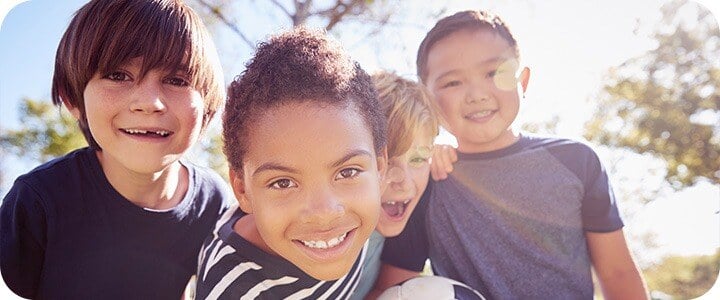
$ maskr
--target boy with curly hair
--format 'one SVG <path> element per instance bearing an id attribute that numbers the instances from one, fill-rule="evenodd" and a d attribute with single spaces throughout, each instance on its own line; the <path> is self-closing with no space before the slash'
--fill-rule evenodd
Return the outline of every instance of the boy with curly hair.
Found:
<path id="1" fill-rule="evenodd" d="M 267 299 L 346 299 L 352 294 L 358 282 L 366 252 L 368 238 L 375 228 L 379 215 L 382 179 L 387 165 L 385 122 L 370 76 L 347 56 L 337 43 L 329 39 L 323 32 L 299 28 L 272 37 L 260 45 L 245 71 L 231 84 L 223 120 L 224 150 L 230 164 L 230 178 L 239 206 L 231 209 L 223 216 L 201 250 L 196 297 L 214 299 L 260 298 Z"/>

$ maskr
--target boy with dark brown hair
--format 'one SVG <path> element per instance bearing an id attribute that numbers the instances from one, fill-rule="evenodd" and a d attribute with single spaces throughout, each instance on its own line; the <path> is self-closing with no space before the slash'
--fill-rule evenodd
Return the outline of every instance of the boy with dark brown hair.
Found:
<path id="1" fill-rule="evenodd" d="M 76 119 L 89 145 L 40 166 L 17 179 L 0 207 L 0 269 L 9 288 L 22 297 L 61 299 L 178 299 L 197 265 L 197 255 L 204 239 L 225 207 L 224 199 L 231 196 L 221 178 L 211 170 L 199 167 L 181 158 L 196 143 L 223 101 L 223 78 L 212 40 L 198 16 L 184 2 L 171 0 L 93 0 L 77 11 L 58 46 L 52 92 L 53 102 L 66 107 Z"/>

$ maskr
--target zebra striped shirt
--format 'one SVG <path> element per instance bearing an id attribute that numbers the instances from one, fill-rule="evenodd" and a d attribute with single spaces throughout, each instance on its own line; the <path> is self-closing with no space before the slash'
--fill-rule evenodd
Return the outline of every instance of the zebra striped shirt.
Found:
<path id="1" fill-rule="evenodd" d="M 233 229 L 233 225 L 245 214 L 235 205 L 223 215 L 218 222 L 211 236 L 206 240 L 200 253 L 197 277 L 196 299 L 348 299 L 357 286 L 362 269 L 362 262 L 366 258 L 367 242 L 348 274 L 337 280 L 331 281 L 322 281 L 312 278 L 290 262 L 281 257 L 268 254 L 240 236 Z"/>

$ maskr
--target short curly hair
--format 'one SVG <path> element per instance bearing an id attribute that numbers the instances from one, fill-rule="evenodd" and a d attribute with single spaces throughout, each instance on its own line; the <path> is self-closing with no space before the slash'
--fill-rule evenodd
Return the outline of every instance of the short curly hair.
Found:
<path id="1" fill-rule="evenodd" d="M 228 96 L 223 115 L 223 128 L 224 152 L 232 169 L 239 172 L 242 168 L 244 156 L 247 150 L 247 137 L 250 127 L 267 109 L 288 103 L 313 102 L 351 108 L 361 117 L 372 135 L 375 152 L 380 153 L 386 142 L 386 122 L 378 101 L 378 95 L 369 76 L 358 63 L 353 62 L 337 42 L 329 38 L 324 31 L 299 27 L 270 37 L 268 41 L 259 44 L 254 57 L 246 65 L 246 70 L 235 78 L 228 90 Z"/>

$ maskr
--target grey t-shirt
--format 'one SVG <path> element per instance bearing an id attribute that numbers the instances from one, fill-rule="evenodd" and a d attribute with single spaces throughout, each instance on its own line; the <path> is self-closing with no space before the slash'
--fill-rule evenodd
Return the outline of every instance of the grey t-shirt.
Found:
<path id="1" fill-rule="evenodd" d="M 430 184 L 406 228 L 398 237 L 387 239 L 382 258 L 385 263 L 420 272 L 426 258 L 430 258 L 435 273 L 467 284 L 490 298 L 513 299 L 559 298 L 563 299 L 592 298 L 593 292 L 590 263 L 584 231 L 611 232 L 623 227 L 606 173 L 594 151 L 585 144 L 566 139 L 523 135 L 518 142 L 506 148 L 486 153 L 458 154 L 458 161 L 448 179 Z"/>

